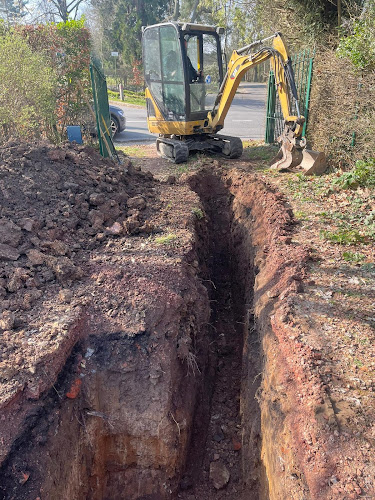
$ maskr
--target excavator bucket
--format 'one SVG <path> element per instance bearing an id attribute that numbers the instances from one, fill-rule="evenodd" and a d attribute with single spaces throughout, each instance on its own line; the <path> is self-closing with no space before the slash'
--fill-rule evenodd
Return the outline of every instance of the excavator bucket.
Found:
<path id="1" fill-rule="evenodd" d="M 304 171 L 305 175 L 319 175 L 325 172 L 327 167 L 325 154 L 324 153 L 306 149 L 303 149 L 303 157 L 300 166 Z"/>
<path id="2" fill-rule="evenodd" d="M 304 140 L 295 141 L 283 138 L 281 141 L 282 144 L 278 153 L 271 161 L 271 169 L 282 171 L 295 168 L 302 169 L 305 175 L 320 175 L 327 169 L 325 154 L 318 152 L 306 149 L 306 144 Z"/>

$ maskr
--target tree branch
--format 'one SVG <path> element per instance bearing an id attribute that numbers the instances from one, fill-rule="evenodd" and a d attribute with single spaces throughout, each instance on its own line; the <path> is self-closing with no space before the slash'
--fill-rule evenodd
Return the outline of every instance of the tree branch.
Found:
<path id="1" fill-rule="evenodd" d="M 195 21 L 198 13 L 197 10 L 199 4 L 199 0 L 195 0 L 193 8 L 191 15 L 190 22 L 192 23 L 196 22 Z"/>
<path id="2" fill-rule="evenodd" d="M 71 12 L 81 4 L 84 0 L 72 0 L 66 7 L 67 12 L 69 13 Z M 69 8 L 73 5 L 72 9 Z"/>

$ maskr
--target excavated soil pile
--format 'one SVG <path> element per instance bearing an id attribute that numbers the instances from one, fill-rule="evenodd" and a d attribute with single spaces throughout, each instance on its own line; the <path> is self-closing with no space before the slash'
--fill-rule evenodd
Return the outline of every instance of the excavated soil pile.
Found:
<path id="1" fill-rule="evenodd" d="M 303 328 L 296 308 L 303 295 L 308 249 L 293 242 L 294 218 L 281 194 L 254 174 L 224 170 L 215 162 L 175 183 L 172 177 L 162 184 L 124 160 L 121 165 L 105 160 L 89 148 L 66 145 L 58 149 L 47 144 L 19 145 L 10 143 L 0 149 L 0 293 L 2 297 L 0 323 L 0 498 L 23 500 L 99 500 L 226 499 L 320 499 L 357 498 L 336 495 L 342 449 L 363 465 L 367 459 L 339 437 L 332 406 L 320 373 L 321 351 L 304 343 Z"/>

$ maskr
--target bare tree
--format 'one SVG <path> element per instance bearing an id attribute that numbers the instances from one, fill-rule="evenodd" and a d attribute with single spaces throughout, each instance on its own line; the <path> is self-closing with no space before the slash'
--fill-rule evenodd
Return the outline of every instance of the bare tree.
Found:
<path id="1" fill-rule="evenodd" d="M 194 23 L 197 17 L 198 11 L 199 0 L 195 0 L 193 7 L 193 9 L 191 13 L 190 22 Z"/>
<path id="2" fill-rule="evenodd" d="M 78 10 L 80 6 L 85 0 L 39 0 L 35 5 L 34 3 L 32 10 L 29 9 L 28 21 L 32 23 L 43 22 L 56 22 L 63 21 L 65 22 L 69 19 L 76 19 L 78 14 Z"/>
<path id="3" fill-rule="evenodd" d="M 58 16 L 65 22 L 72 16 L 75 20 L 78 12 L 78 8 L 84 0 L 73 0 L 69 1 L 65 0 L 50 0 L 52 4 L 56 10 Z"/>
<path id="4" fill-rule="evenodd" d="M 174 9 L 173 13 L 172 18 L 173 21 L 177 21 L 179 19 L 180 13 L 180 4 L 179 0 L 174 0 Z"/>

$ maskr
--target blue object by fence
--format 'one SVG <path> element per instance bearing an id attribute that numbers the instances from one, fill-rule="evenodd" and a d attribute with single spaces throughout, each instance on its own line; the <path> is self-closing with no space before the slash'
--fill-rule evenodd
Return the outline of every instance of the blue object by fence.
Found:
<path id="1" fill-rule="evenodd" d="M 77 144 L 81 144 L 83 143 L 82 136 L 81 127 L 79 126 L 67 126 L 67 132 L 68 140 L 71 142 L 75 141 Z"/>

